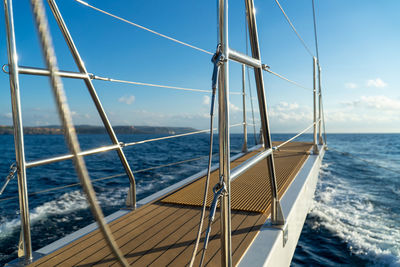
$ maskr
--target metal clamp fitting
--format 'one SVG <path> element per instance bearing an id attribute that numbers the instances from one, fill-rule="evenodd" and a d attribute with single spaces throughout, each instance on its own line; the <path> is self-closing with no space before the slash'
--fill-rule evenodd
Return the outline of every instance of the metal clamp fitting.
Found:
<path id="1" fill-rule="evenodd" d="M 204 244 L 204 250 L 206 250 L 208 245 L 209 237 L 211 230 L 211 225 L 215 218 L 215 215 L 218 203 L 223 194 L 227 193 L 226 192 L 226 187 L 225 183 L 218 183 L 213 187 L 214 197 L 212 203 L 210 207 L 209 219 L 208 226 L 206 232 Z"/>
<path id="2" fill-rule="evenodd" d="M 270 70 L 270 66 L 266 65 L 267 64 L 262 64 L 262 69 L 266 71 Z"/>
<path id="3" fill-rule="evenodd" d="M 8 67 L 8 64 L 4 64 L 2 67 L 3 72 L 7 74 L 9 74 L 9 71 L 6 70 L 6 67 Z"/>
<path id="4" fill-rule="evenodd" d="M 0 195 L 2 195 L 5 189 L 10 181 L 11 180 L 15 177 L 15 173 L 17 172 L 17 166 L 15 162 L 10 166 L 10 171 L 8 175 L 5 180 L 5 182 L 0 191 Z"/>
<path id="5" fill-rule="evenodd" d="M 213 56 L 211 60 L 214 65 L 213 73 L 212 78 L 212 87 L 213 91 L 216 90 L 217 83 L 219 71 L 219 67 L 226 61 L 222 52 L 221 48 L 221 44 L 218 44 L 217 47 L 216 52 Z"/>

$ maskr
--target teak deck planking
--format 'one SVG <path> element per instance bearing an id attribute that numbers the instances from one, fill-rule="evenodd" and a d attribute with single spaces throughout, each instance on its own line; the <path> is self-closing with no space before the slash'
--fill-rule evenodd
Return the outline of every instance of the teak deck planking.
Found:
<path id="1" fill-rule="evenodd" d="M 130 264 L 136 266 L 184 266 L 188 264 L 191 257 L 198 228 L 205 177 L 201 178 L 159 199 L 123 216 L 109 224 L 117 243 Z M 231 185 L 232 213 L 232 238 L 233 264 L 237 264 L 254 239 L 261 227 L 270 215 L 270 204 L 271 200 L 267 162 L 263 160 L 251 169 L 233 181 Z M 103 239 L 100 230 L 95 230 L 31 264 L 31 266 L 120 266 Z M 275 167 L 280 198 L 282 196 L 308 157 L 312 143 L 295 142 L 286 145 L 279 151 L 274 152 Z M 205 260 L 207 266 L 220 266 L 219 213 L 218 211 L 213 224 Z M 207 204 L 211 203 L 213 197 L 212 188 L 216 183 L 218 178 L 218 169 L 211 174 L 209 193 Z M 195 265 L 199 264 L 208 217 L 206 217 L 201 241 L 196 259 Z M 258 152 L 253 151 L 232 162 L 231 168 L 235 167 Z"/>

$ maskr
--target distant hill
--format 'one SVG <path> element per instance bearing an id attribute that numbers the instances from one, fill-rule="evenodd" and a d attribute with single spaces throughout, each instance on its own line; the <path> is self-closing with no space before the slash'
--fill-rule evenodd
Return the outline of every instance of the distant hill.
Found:
<path id="1" fill-rule="evenodd" d="M 190 132 L 197 130 L 190 127 L 166 127 L 144 126 L 116 126 L 113 127 L 116 134 L 178 134 Z M 41 126 L 37 127 L 24 127 L 24 134 L 31 135 L 58 135 L 63 134 L 62 130 L 60 126 Z M 107 133 L 105 128 L 101 126 L 77 125 L 76 130 L 78 134 L 105 134 Z M 13 135 L 13 126 L 0 126 L 0 135 Z"/>

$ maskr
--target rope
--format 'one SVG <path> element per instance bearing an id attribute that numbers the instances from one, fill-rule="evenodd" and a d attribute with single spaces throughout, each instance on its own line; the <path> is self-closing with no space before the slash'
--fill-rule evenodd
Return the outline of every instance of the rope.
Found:
<path id="1" fill-rule="evenodd" d="M 208 161 L 207 174 L 205 184 L 203 200 L 203 204 L 200 217 L 200 221 L 198 229 L 197 236 L 194 248 L 192 253 L 191 260 L 189 264 L 189 267 L 193 266 L 197 251 L 200 242 L 201 236 L 204 220 L 207 200 L 209 183 L 210 179 L 212 159 L 213 141 L 213 129 L 214 111 L 214 107 L 216 88 L 216 84 L 218 79 L 218 68 L 220 68 L 220 62 L 214 62 L 217 69 L 214 69 L 216 79 L 215 80 L 215 84 L 213 83 L 213 89 L 211 105 L 210 118 L 210 129 L 209 152 L 209 157 Z M 217 53 L 212 59 L 217 58 Z"/>
<path id="2" fill-rule="evenodd" d="M 275 1 L 285 17 L 290 26 L 297 36 L 298 38 L 301 42 L 304 47 L 311 56 L 312 58 L 313 56 L 313 54 L 304 41 L 297 31 L 293 24 L 289 18 L 286 14 L 279 2 L 280 1 L 276 0 Z"/>
<path id="3" fill-rule="evenodd" d="M 180 44 L 194 49 L 207 54 L 212 55 L 213 55 L 213 53 L 195 46 L 168 36 L 160 33 L 151 29 L 138 24 L 118 16 L 110 13 L 94 6 L 87 3 L 87 2 L 80 0 L 74 0 L 77 2 L 95 10 L 102 13 L 107 15 L 124 22 L 144 30 L 159 36 L 163 38 L 167 39 Z"/>
<path id="4" fill-rule="evenodd" d="M 140 141 L 128 143 L 125 143 L 124 146 L 131 146 L 145 143 L 163 140 L 186 136 L 202 133 L 210 132 L 210 129 L 204 129 L 206 130 L 201 130 L 187 133 L 174 135 L 167 136 L 158 138 L 148 139 Z M 243 125 L 243 123 L 240 123 L 232 125 L 231 124 L 230 128 L 239 126 Z M 214 128 L 211 130 L 215 130 L 218 128 Z"/>
<path id="5" fill-rule="evenodd" d="M 351 158 L 356 159 L 375 166 L 389 171 L 393 172 L 397 174 L 400 174 L 400 172 L 396 170 L 383 166 L 371 161 L 363 159 L 359 157 L 355 156 L 352 154 L 348 152 L 344 152 L 336 150 L 337 149 L 330 148 L 327 150 L 331 150 L 340 154 L 347 156 Z"/>
<path id="6" fill-rule="evenodd" d="M 280 150 L 278 149 L 283 146 L 292 141 L 307 131 L 312 127 L 314 126 L 314 123 L 311 124 L 311 125 L 293 137 L 286 141 L 275 147 L 276 150 Z"/>
<path id="7" fill-rule="evenodd" d="M 90 180 L 88 172 L 82 156 L 80 156 L 80 147 L 78 141 L 76 132 L 72 122 L 71 113 L 68 106 L 62 82 L 60 78 L 57 74 L 58 70 L 57 61 L 52 40 L 50 35 L 49 28 L 44 6 L 42 0 L 31 0 L 31 5 L 45 61 L 46 65 L 50 72 L 50 80 L 51 86 L 56 103 L 59 115 L 63 125 L 65 138 L 67 142 L 70 151 L 74 156 L 74 163 L 76 171 L 86 195 L 87 200 L 90 204 L 91 210 L 108 245 L 119 262 L 123 266 L 130 266 L 120 250 L 113 237 L 110 228 L 106 223 L 101 209 L 97 201 L 96 195 Z"/>
<path id="8" fill-rule="evenodd" d="M 277 77 L 293 84 L 301 88 L 306 90 L 313 91 L 313 89 L 307 87 L 300 84 L 285 77 L 277 73 L 272 71 L 268 68 L 264 68 L 264 70 L 273 75 Z"/>
<path id="9" fill-rule="evenodd" d="M 190 159 L 175 162 L 156 166 L 138 170 L 137 171 L 133 171 L 134 174 L 153 170 L 177 165 L 194 161 L 200 160 L 209 156 L 203 156 Z M 63 189 L 78 186 L 81 184 L 79 183 L 72 183 L 74 184 L 70 184 L 62 186 L 52 188 L 29 193 L 28 196 L 32 196 L 34 195 L 46 193 Z M 114 175 L 93 179 L 92 182 L 96 182 L 121 177 L 126 175 L 126 173 L 121 173 L 119 174 Z M 0 199 L 0 203 L 5 201 L 14 199 L 18 199 L 18 196 L 11 196 L 13 197 L 4 198 Z"/>
<path id="10" fill-rule="evenodd" d="M 207 93 L 211 93 L 211 90 L 196 89 L 190 88 L 172 86 L 147 83 L 131 81 L 115 79 L 106 77 L 97 76 L 95 75 L 91 75 L 91 79 L 105 81 L 120 83 L 138 85 L 153 87 L 165 88 L 178 90 L 189 91 Z M 241 95 L 243 93 L 237 92 L 232 92 L 229 94 L 239 94 Z"/>

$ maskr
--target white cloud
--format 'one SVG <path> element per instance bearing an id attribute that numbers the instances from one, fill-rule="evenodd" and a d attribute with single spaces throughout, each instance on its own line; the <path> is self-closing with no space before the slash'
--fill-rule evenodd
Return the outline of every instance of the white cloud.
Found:
<path id="1" fill-rule="evenodd" d="M 274 107 L 279 111 L 291 111 L 295 110 L 299 108 L 299 105 L 296 103 L 288 103 L 283 101 L 281 102 L 277 105 Z"/>
<path id="2" fill-rule="evenodd" d="M 387 82 L 386 84 L 382 79 L 378 78 L 376 79 L 372 79 L 367 81 L 367 83 L 366 83 L 368 87 L 370 87 L 383 88 L 387 86 Z"/>
<path id="3" fill-rule="evenodd" d="M 348 102 L 346 102 L 342 103 L 352 108 L 358 107 L 370 109 L 375 109 L 385 111 L 400 111 L 400 100 L 393 99 L 383 95 L 378 95 L 380 96 L 363 96 L 359 99 Z"/>
<path id="4" fill-rule="evenodd" d="M 209 105 L 210 103 L 210 97 L 206 95 L 204 97 L 203 95 L 203 100 L 202 104 L 205 105 Z"/>
<path id="5" fill-rule="evenodd" d="M 12 113 L 8 113 L 4 114 L 4 117 L 8 118 L 12 118 Z"/>
<path id="6" fill-rule="evenodd" d="M 386 96 L 380 95 L 382 96 L 363 96 L 361 97 L 361 101 L 366 105 L 371 108 L 386 110 L 400 110 L 400 101 L 398 100 L 392 99 Z"/>
<path id="7" fill-rule="evenodd" d="M 133 95 L 129 95 L 131 96 L 123 96 L 118 99 L 119 102 L 124 103 L 128 105 L 132 104 L 135 100 L 135 96 Z"/>
<path id="8" fill-rule="evenodd" d="M 271 118 L 272 119 L 276 120 L 281 123 L 302 122 L 306 123 L 307 122 L 312 122 L 312 112 L 309 106 L 300 106 L 299 104 L 295 103 L 280 102 L 279 104 L 275 105 L 270 108 L 269 114 Z"/>
<path id="9" fill-rule="evenodd" d="M 236 112 L 240 111 L 240 108 L 236 106 L 232 103 L 229 103 L 231 113 L 232 112 Z"/>
<path id="10" fill-rule="evenodd" d="M 353 89 L 358 88 L 358 84 L 350 82 L 349 83 L 345 83 L 345 87 L 349 89 Z"/>

